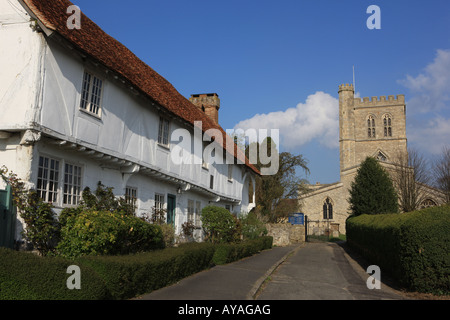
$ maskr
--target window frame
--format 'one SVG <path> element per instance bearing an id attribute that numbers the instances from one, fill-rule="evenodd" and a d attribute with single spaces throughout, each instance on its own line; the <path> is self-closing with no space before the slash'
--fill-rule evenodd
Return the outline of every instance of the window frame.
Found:
<path id="1" fill-rule="evenodd" d="M 384 115 L 383 116 L 383 121 L 384 133 L 384 137 L 389 138 L 393 137 L 392 132 L 392 117 L 390 114 L 386 114 Z"/>
<path id="2" fill-rule="evenodd" d="M 371 115 L 370 114 L 367 118 L 367 126 L 368 130 L 367 133 L 367 137 L 370 139 L 376 139 L 376 125 L 375 116 Z"/>
<path id="3" fill-rule="evenodd" d="M 333 205 L 331 199 L 328 197 L 324 200 L 323 205 L 323 220 L 333 220 L 333 213 L 334 215 L 333 209 Z"/>
<path id="4" fill-rule="evenodd" d="M 161 115 L 159 116 L 158 131 L 158 140 L 157 138 L 158 145 L 168 148 L 170 147 L 170 138 L 169 140 L 170 134 L 170 129 L 171 123 L 169 119 Z M 167 124 L 167 126 L 164 125 Z"/>
<path id="5" fill-rule="evenodd" d="M 160 209 L 164 210 L 165 204 L 165 195 L 160 193 L 155 193 L 154 202 L 155 202 L 154 205 L 157 210 Z M 162 198 L 162 202 L 161 200 L 160 198 Z M 159 207 L 158 205 L 159 203 Z"/>
<path id="6" fill-rule="evenodd" d="M 138 208 L 137 204 L 138 194 L 138 189 L 137 187 L 129 186 L 128 185 L 125 187 L 124 198 L 126 203 L 129 204 L 133 205 L 136 211 Z"/>
<path id="7" fill-rule="evenodd" d="M 38 156 L 36 184 L 36 190 L 38 195 L 44 202 L 53 204 L 55 207 L 62 208 L 68 208 L 76 206 L 80 203 L 82 196 L 84 177 L 84 165 L 72 161 L 68 161 L 63 158 L 53 156 L 48 154 L 40 153 Z M 52 160 L 58 163 L 57 168 L 57 179 L 52 180 L 54 187 L 52 192 L 54 195 L 52 199 L 49 199 L 49 182 L 47 181 L 46 189 L 42 188 L 44 182 L 43 171 L 44 168 L 41 164 L 41 159 L 48 159 L 50 164 Z M 66 192 L 66 166 L 76 167 L 80 171 L 78 176 L 79 180 L 76 187 L 78 187 L 77 194 L 73 194 L 73 170 L 72 173 L 71 192 L 70 194 Z M 73 198 L 75 195 L 77 203 L 66 203 L 65 195 L 69 195 Z M 47 174 L 47 180 L 50 176 L 50 171 Z M 45 192 L 45 197 L 43 197 L 43 192 Z M 48 165 L 47 169 L 51 169 Z"/>
<path id="8" fill-rule="evenodd" d="M 63 161 L 64 171 L 64 176 L 63 181 L 61 185 L 62 189 L 62 206 L 68 207 L 75 206 L 79 205 L 81 201 L 82 196 L 83 168 L 82 166 L 68 161 Z M 67 171 L 68 166 L 72 166 L 72 171 L 71 175 L 72 181 L 70 184 L 71 193 L 66 192 L 66 185 L 68 184 L 65 177 L 69 174 Z M 70 196 L 72 200 L 71 203 L 67 203 L 66 196 L 68 197 Z M 76 167 L 80 174 L 76 177 L 74 172 Z M 78 178 L 79 181 L 77 186 L 74 181 L 75 178 Z M 73 190 L 74 188 L 78 188 L 77 193 L 74 193 Z M 76 199 L 76 203 L 73 203 L 74 196 Z"/>
<path id="9" fill-rule="evenodd" d="M 191 223 L 195 224 L 195 201 L 191 199 L 188 199 L 187 210 L 187 221 Z"/>
<path id="10" fill-rule="evenodd" d="M 201 213 L 201 209 L 202 211 L 201 205 L 201 201 L 195 201 L 194 214 L 194 226 L 198 228 L 202 227 L 201 226 L 201 219 L 200 221 Z"/>
<path id="11" fill-rule="evenodd" d="M 81 111 L 98 118 L 101 118 L 102 114 L 102 108 L 103 96 L 105 88 L 105 80 L 89 70 L 85 69 L 83 73 L 80 102 L 79 104 L 79 108 Z M 96 80 L 100 82 L 100 93 L 95 95 L 95 96 L 98 101 L 94 104 L 93 100 L 94 94 L 94 88 Z M 86 83 L 87 81 L 86 76 L 89 75 L 89 83 L 86 89 Z"/>
<path id="12" fill-rule="evenodd" d="M 214 190 L 214 175 L 211 174 L 210 177 L 210 181 L 209 185 L 210 189 Z"/>
<path id="13" fill-rule="evenodd" d="M 38 195 L 44 202 L 48 203 L 52 203 L 59 204 L 60 199 L 61 175 L 61 166 L 62 160 L 55 157 L 44 155 L 39 155 L 38 164 L 38 168 L 36 184 L 36 190 Z M 50 179 L 50 176 L 53 170 L 53 177 L 56 172 L 57 178 Z M 50 167 L 53 160 L 55 163 L 55 168 L 53 169 Z M 45 166 L 45 160 L 48 160 L 48 164 Z M 49 198 L 51 193 L 53 198 L 49 199 Z M 45 188 L 41 188 L 43 187 L 45 181 Z M 50 185 L 53 187 L 50 190 Z M 41 158 L 42 160 L 42 166 L 41 163 Z M 39 173 L 42 172 L 42 174 Z"/>
<path id="14" fill-rule="evenodd" d="M 233 176 L 233 164 L 228 164 L 227 169 L 228 167 L 228 174 L 227 172 L 228 178 L 228 182 L 232 182 L 231 183 L 234 181 Z"/>

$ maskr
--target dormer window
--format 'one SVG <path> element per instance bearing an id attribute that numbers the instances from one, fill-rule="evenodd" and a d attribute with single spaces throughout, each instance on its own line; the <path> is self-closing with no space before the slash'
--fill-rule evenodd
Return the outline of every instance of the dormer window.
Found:
<path id="1" fill-rule="evenodd" d="M 101 116 L 101 100 L 103 88 L 103 81 L 89 72 L 85 71 L 84 73 L 83 80 L 82 92 L 80 106 L 81 109 L 97 116 Z"/>

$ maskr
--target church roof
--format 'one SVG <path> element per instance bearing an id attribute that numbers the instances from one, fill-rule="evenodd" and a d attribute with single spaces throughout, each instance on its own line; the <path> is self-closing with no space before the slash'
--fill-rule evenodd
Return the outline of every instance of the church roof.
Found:
<path id="1" fill-rule="evenodd" d="M 66 9 L 73 4 L 67 0 L 22 0 L 34 16 L 48 29 L 58 34 L 71 43 L 76 49 L 92 58 L 128 81 L 130 85 L 174 115 L 193 125 L 195 121 L 201 121 L 203 131 L 210 129 L 218 129 L 222 133 L 223 141 L 216 141 L 228 152 L 247 165 L 250 169 L 259 175 L 259 172 L 249 161 L 234 142 L 226 145 L 226 132 L 198 108 L 182 95 L 164 78 L 139 58 L 125 46 L 102 30 L 99 26 L 82 13 L 80 29 L 70 29 L 66 26 L 69 16 Z"/>

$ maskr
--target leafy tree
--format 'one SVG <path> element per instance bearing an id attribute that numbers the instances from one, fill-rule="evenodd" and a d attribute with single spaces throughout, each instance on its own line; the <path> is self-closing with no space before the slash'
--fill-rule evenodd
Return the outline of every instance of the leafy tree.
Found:
<path id="1" fill-rule="evenodd" d="M 251 152 L 252 146 L 258 155 L 260 155 L 261 148 L 271 158 L 278 162 L 278 169 L 273 175 L 264 175 L 256 179 L 256 184 L 255 188 L 256 194 L 256 202 L 261 215 L 265 217 L 270 222 L 275 223 L 297 211 L 299 206 L 297 200 L 299 190 L 306 187 L 306 180 L 298 176 L 297 172 L 297 168 L 302 169 L 305 173 L 309 173 L 307 162 L 302 155 L 295 155 L 288 152 L 279 153 L 273 142 L 269 136 L 261 144 L 251 145 L 246 148 L 246 154 L 251 160 L 252 156 L 248 154 Z M 260 170 L 264 167 L 270 167 L 272 164 L 263 165 L 258 157 L 258 161 L 253 165 Z"/>
<path id="2" fill-rule="evenodd" d="M 398 212 L 398 201 L 397 194 L 389 175 L 374 157 L 367 157 L 365 161 L 363 161 L 354 180 L 351 185 L 349 202 L 351 210 L 354 215 L 367 214 L 371 214 L 394 213 Z"/>

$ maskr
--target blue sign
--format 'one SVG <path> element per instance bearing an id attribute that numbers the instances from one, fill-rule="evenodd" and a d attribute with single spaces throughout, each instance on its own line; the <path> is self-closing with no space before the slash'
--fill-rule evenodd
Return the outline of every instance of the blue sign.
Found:
<path id="1" fill-rule="evenodd" d="M 304 214 L 302 213 L 294 213 L 296 214 L 292 214 L 289 218 L 289 223 L 291 223 L 293 225 L 304 225 Z"/>

